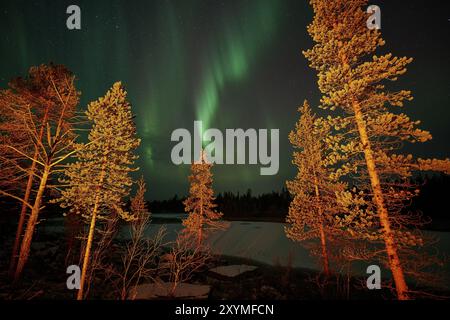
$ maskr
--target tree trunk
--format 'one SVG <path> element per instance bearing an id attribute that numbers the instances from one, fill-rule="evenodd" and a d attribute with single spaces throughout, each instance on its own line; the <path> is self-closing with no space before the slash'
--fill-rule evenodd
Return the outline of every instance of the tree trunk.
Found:
<path id="1" fill-rule="evenodd" d="M 80 284 L 80 288 L 78 291 L 77 296 L 77 300 L 82 300 L 84 299 L 83 294 L 84 296 L 84 287 L 87 271 L 89 264 L 89 260 L 90 252 L 92 245 L 93 238 L 95 229 L 96 218 L 98 207 L 99 198 L 99 194 L 97 193 L 95 204 L 91 219 L 89 231 L 84 257 L 82 270 Z"/>
<path id="2" fill-rule="evenodd" d="M 11 255 L 9 273 L 11 277 L 14 276 L 14 272 L 16 265 L 16 261 L 18 254 L 20 243 L 21 238 L 25 221 L 26 214 L 28 207 L 23 202 L 22 204 L 21 211 L 18 224 L 14 243 Z M 30 168 L 30 171 L 23 200 L 28 203 L 30 197 L 33 184 L 34 177 L 34 173 L 36 169 L 36 162 L 33 161 Z M 48 118 L 49 107 L 47 106 L 43 117 L 42 124 L 39 134 L 39 141 L 41 141 L 44 133 L 44 128 L 47 122 Z M 39 153 L 37 145 L 35 147 L 35 151 L 33 159 L 37 159 Z"/>
<path id="3" fill-rule="evenodd" d="M 200 247 L 202 242 L 202 230 L 200 229 L 198 233 L 197 243 L 197 247 Z"/>
<path id="4" fill-rule="evenodd" d="M 362 113 L 361 109 L 358 103 L 354 103 L 353 107 L 355 114 L 355 118 L 364 152 L 367 167 L 374 196 L 375 205 L 376 204 L 381 226 L 384 234 L 384 240 L 390 267 L 396 287 L 397 296 L 399 300 L 408 300 L 408 287 L 406 283 L 400 260 L 398 255 L 396 242 L 394 234 L 391 229 L 388 212 L 385 204 L 378 174 L 376 168 L 372 150 L 368 137 L 366 125 Z"/>
<path id="5" fill-rule="evenodd" d="M 33 235 L 38 218 L 41 207 L 42 198 L 45 190 L 47 182 L 50 172 L 50 167 L 46 166 L 43 173 L 38 190 L 31 214 L 28 220 L 27 226 L 23 238 L 20 249 L 16 270 L 14 276 L 14 281 L 17 281 L 20 277 L 22 273 L 24 267 L 28 259 L 29 254 Z"/>
<path id="6" fill-rule="evenodd" d="M 323 264 L 323 268 L 324 274 L 328 277 L 330 276 L 329 263 L 327 248 L 326 238 L 323 226 L 321 224 L 320 229 L 320 236 L 322 251 Z"/>
<path id="7" fill-rule="evenodd" d="M 202 222 L 199 227 L 199 229 L 197 235 L 197 247 L 199 248 L 201 246 L 203 234 L 202 233 L 203 224 Z M 200 218 L 203 223 L 203 198 L 204 197 L 201 197 L 200 204 Z"/>
<path id="8" fill-rule="evenodd" d="M 98 185 L 96 188 L 96 195 L 93 212 L 92 214 L 89 231 L 83 262 L 82 272 L 80 282 L 80 288 L 77 294 L 77 300 L 84 300 L 84 288 L 86 277 L 87 271 L 89 264 L 90 253 L 92 245 L 95 228 L 96 218 L 97 213 L 100 199 L 100 195 L 99 190 L 102 185 L 104 181 L 105 176 L 106 160 L 107 160 L 105 155 L 103 162 L 101 170 L 101 174 Z"/>
<path id="9" fill-rule="evenodd" d="M 28 208 L 23 202 L 22 206 L 18 224 L 14 243 L 11 255 L 9 271 L 10 277 L 14 276 L 14 272 L 16 265 L 16 261 L 18 254 L 23 228 L 25 221 L 26 213 Z M 23 201 L 28 202 L 30 197 L 33 181 L 33 175 L 35 170 L 36 164 L 34 161 L 31 166 L 25 193 Z M 35 153 L 35 160 L 38 153 Z"/>
<path id="10" fill-rule="evenodd" d="M 319 229 L 321 245 L 322 253 L 323 268 L 324 274 L 328 277 L 330 276 L 329 263 L 326 237 L 323 224 L 323 211 L 320 205 L 320 195 L 318 185 L 317 178 L 315 178 L 315 193 L 317 202 L 319 206 L 319 213 L 321 222 L 320 225 Z"/>

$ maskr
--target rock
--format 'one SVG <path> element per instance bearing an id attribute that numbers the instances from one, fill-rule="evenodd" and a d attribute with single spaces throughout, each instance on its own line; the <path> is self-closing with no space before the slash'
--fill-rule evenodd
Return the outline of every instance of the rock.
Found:
<path id="1" fill-rule="evenodd" d="M 256 266 L 242 265 L 232 265 L 228 266 L 221 266 L 214 268 L 210 269 L 209 271 L 226 277 L 233 278 L 247 272 L 256 270 L 257 268 Z"/>
<path id="2" fill-rule="evenodd" d="M 130 291 L 128 299 L 135 300 L 148 300 L 160 298 L 165 298 L 169 297 L 170 291 L 173 285 L 173 282 L 163 282 L 157 283 L 145 284 L 133 287 Z M 177 287 L 174 294 L 171 298 L 182 299 L 207 299 L 211 288 L 209 285 L 200 285 L 196 284 L 180 283 Z"/>

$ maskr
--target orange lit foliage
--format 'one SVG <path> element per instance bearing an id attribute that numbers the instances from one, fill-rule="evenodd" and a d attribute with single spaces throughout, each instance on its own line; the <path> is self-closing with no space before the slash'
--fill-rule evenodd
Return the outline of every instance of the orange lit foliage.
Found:
<path id="1" fill-rule="evenodd" d="M 386 262 L 392 273 L 398 299 L 406 299 L 410 298 L 405 276 L 416 267 L 405 262 L 413 252 L 407 248 L 421 247 L 424 243 L 419 233 L 407 228 L 419 225 L 418 216 L 413 214 L 405 214 L 405 207 L 416 193 L 416 188 L 410 184 L 409 179 L 414 170 L 441 170 L 449 172 L 449 160 L 416 160 L 410 155 L 398 154 L 394 152 L 406 142 L 424 142 L 431 139 L 430 133 L 417 128 L 419 121 L 412 121 L 406 114 L 398 112 L 405 102 L 412 100 L 411 92 L 406 90 L 390 91 L 386 88 L 386 83 L 394 81 L 406 72 L 406 67 L 413 60 L 405 57 L 399 58 L 389 53 L 380 56 L 374 55 L 377 48 L 385 44 L 379 31 L 368 29 L 366 23 L 369 16 L 365 11 L 368 4 L 366 0 L 311 0 L 315 15 L 312 23 L 307 29 L 315 43 L 314 47 L 304 53 L 312 68 L 317 69 L 319 89 L 322 93 L 321 108 L 339 113 L 335 118 L 329 118 L 329 122 L 336 132 L 327 140 L 332 151 L 328 165 L 337 168 L 333 178 L 340 179 L 352 179 L 356 187 L 352 190 L 340 193 L 338 199 L 342 206 L 347 208 L 347 215 L 341 222 L 345 225 L 355 238 L 362 238 L 383 243 Z M 416 265 L 422 264 L 416 260 Z"/>
<path id="2" fill-rule="evenodd" d="M 332 238 L 342 232 L 336 225 L 334 216 L 340 212 L 337 203 L 335 193 L 343 190 L 344 186 L 331 180 L 329 170 L 325 164 L 327 152 L 326 139 L 331 132 L 327 122 L 312 113 L 306 100 L 299 110 L 301 114 L 300 120 L 297 122 L 295 130 L 290 133 L 289 139 L 294 148 L 293 164 L 297 167 L 298 171 L 295 179 L 287 182 L 287 187 L 293 197 L 286 221 L 288 225 L 285 229 L 287 236 L 294 241 L 302 241 L 308 246 L 314 246 L 310 240 L 320 239 L 320 254 L 323 265 L 323 271 L 326 275 L 330 275 L 329 264 L 329 246 Z"/>
<path id="3" fill-rule="evenodd" d="M 80 146 L 76 155 L 79 160 L 68 165 L 64 172 L 65 177 L 61 180 L 67 187 L 62 190 L 61 198 L 57 200 L 63 208 L 68 208 L 71 213 L 79 214 L 87 220 L 90 226 L 85 248 L 81 278 L 81 287 L 77 294 L 77 299 L 84 299 L 84 287 L 90 259 L 90 254 L 93 243 L 96 220 L 104 220 L 114 215 L 118 215 L 125 220 L 131 220 L 131 215 L 123 210 L 123 200 L 129 194 L 132 180 L 129 174 L 137 169 L 132 167 L 137 157 L 134 152 L 141 142 L 136 136 L 136 130 L 130 105 L 126 98 L 127 94 L 121 83 L 117 81 L 105 96 L 89 104 L 86 116 L 92 123 L 88 138 L 89 142 Z"/>
<path id="4" fill-rule="evenodd" d="M 72 122 L 79 99 L 80 93 L 75 89 L 74 82 L 75 78 L 72 73 L 63 66 L 55 65 L 43 65 L 30 68 L 28 77 L 15 79 L 9 85 L 10 89 L 2 91 L 0 95 L 1 110 L 7 110 L 8 114 L 16 119 L 11 123 L 13 130 L 19 128 L 21 137 L 26 137 L 26 140 L 11 140 L 2 147 L 9 150 L 9 163 L 14 165 L 16 170 L 22 175 L 26 174 L 26 185 L 24 189 L 18 190 L 17 194 L 8 192 L 2 189 L 0 193 L 20 201 L 22 205 L 11 261 L 11 271 L 15 269 L 14 276 L 16 281 L 21 274 L 29 255 L 32 238 L 39 214 L 42 208 L 43 195 L 53 174 L 57 171 L 59 165 L 69 156 L 73 150 L 75 135 L 72 131 Z M 26 215 L 30 209 L 29 220 L 25 221 Z M 23 228 L 26 221 L 26 227 L 22 239 Z M 14 262 L 18 254 L 17 266 Z"/>
<path id="5" fill-rule="evenodd" d="M 216 208 L 214 193 L 212 186 L 213 181 L 211 171 L 212 164 L 208 162 L 205 152 L 202 152 L 201 160 L 197 163 L 193 163 L 191 166 L 191 174 L 189 178 L 190 183 L 189 196 L 184 202 L 185 208 L 185 212 L 189 214 L 187 218 L 183 221 L 184 231 L 189 235 L 195 235 L 198 245 L 200 245 L 205 236 L 205 232 L 210 230 L 221 229 L 225 227 L 223 223 L 218 220 L 222 217 L 222 213 L 217 212 L 215 208 Z"/>

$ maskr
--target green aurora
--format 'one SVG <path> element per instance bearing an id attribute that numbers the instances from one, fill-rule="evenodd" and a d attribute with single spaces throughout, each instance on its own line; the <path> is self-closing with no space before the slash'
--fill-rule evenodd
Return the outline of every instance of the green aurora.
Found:
<path id="1" fill-rule="evenodd" d="M 297 0 L 248 0 L 208 1 L 196 0 L 110 1 L 2 0 L 0 6 L 0 47 L 1 61 L 0 84 L 4 89 L 11 78 L 25 74 L 30 66 L 51 62 L 67 65 L 78 77 L 77 85 L 82 92 L 81 111 L 91 101 L 102 95 L 116 80 L 121 80 L 127 88 L 136 118 L 136 122 L 141 140 L 139 165 L 149 186 L 148 199 L 160 199 L 187 194 L 187 178 L 190 169 L 188 165 L 174 166 L 170 159 L 170 152 L 175 143 L 170 142 L 171 132 L 178 128 L 187 128 L 192 134 L 194 120 L 203 120 L 203 128 L 231 128 L 280 129 L 280 172 L 275 176 L 259 176 L 260 165 L 238 165 L 218 166 L 214 167 L 215 189 L 219 192 L 252 190 L 255 194 L 281 189 L 294 173 L 287 136 L 298 116 L 297 108 L 307 97 L 316 106 L 320 95 L 317 89 L 315 73 L 308 67 L 301 51 L 313 45 L 305 29 L 313 15 L 307 1 Z M 446 140 L 450 133 L 447 123 L 450 116 L 448 82 L 450 67 L 448 42 L 432 39 L 448 39 L 450 26 L 444 10 L 436 7 L 431 20 L 420 17 L 420 9 L 414 4 L 405 5 L 371 1 L 383 7 L 383 32 L 387 43 L 386 48 L 394 54 L 412 56 L 416 61 L 399 84 L 403 88 L 411 89 L 416 98 L 408 107 L 408 113 L 422 121 L 435 137 L 433 142 L 414 152 L 439 157 L 449 155 L 450 147 Z M 82 12 L 82 30 L 72 32 L 66 28 L 66 7 L 71 4 L 80 5 Z M 416 32 L 411 32 L 407 21 L 417 21 Z M 428 35 L 432 32 L 441 34 L 433 38 Z"/>

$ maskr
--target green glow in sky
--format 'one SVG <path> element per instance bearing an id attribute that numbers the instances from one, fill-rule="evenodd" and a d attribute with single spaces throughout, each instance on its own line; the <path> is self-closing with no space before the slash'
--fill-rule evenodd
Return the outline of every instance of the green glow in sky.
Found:
<path id="1" fill-rule="evenodd" d="M 0 0 L 0 7 L 0 85 L 5 89 L 9 80 L 26 74 L 29 67 L 50 62 L 66 65 L 77 77 L 77 87 L 82 93 L 79 111 L 84 110 L 89 102 L 101 97 L 115 81 L 121 81 L 125 86 L 132 106 L 138 133 L 142 141 L 138 152 L 138 166 L 148 185 L 148 199 L 167 199 L 176 194 L 185 195 L 188 190 L 189 165 L 176 166 L 171 161 L 171 133 L 178 128 L 187 128 L 192 134 L 194 120 L 202 120 L 204 129 L 217 128 L 223 132 L 227 128 L 280 129 L 280 173 L 275 176 L 259 176 L 259 166 L 245 165 L 218 165 L 214 167 L 214 184 L 216 192 L 253 190 L 254 194 L 280 189 L 296 172 L 291 163 L 292 151 L 287 137 L 298 116 L 297 107 L 306 98 L 318 102 L 321 95 L 317 88 L 317 76 L 300 52 L 312 46 L 306 27 L 312 20 L 312 11 L 307 0 L 76 0 L 82 11 L 82 30 L 70 31 L 66 27 L 68 1 L 42 0 Z M 383 4 L 383 14 L 396 17 L 393 28 L 383 30 L 390 51 L 417 58 L 402 81 L 401 87 L 413 91 L 415 98 L 408 107 L 413 118 L 420 119 L 433 134 L 433 142 L 421 147 L 420 156 L 444 158 L 449 154 L 449 125 L 448 62 L 449 50 L 448 41 L 435 41 L 447 36 L 448 20 L 443 9 L 437 5 L 429 8 L 436 17 L 425 19 L 416 5 L 388 1 Z M 419 33 L 412 33 L 407 22 L 413 20 Z"/>
<path id="2" fill-rule="evenodd" d="M 196 98 L 196 110 L 197 120 L 202 120 L 204 129 L 209 127 L 220 105 L 220 98 L 228 83 L 235 83 L 246 79 L 254 66 L 257 62 L 258 58 L 274 37 L 280 15 L 280 1 L 256 1 L 247 3 L 239 14 L 229 19 L 223 19 L 220 33 L 212 35 L 201 79 L 200 89 Z"/>

